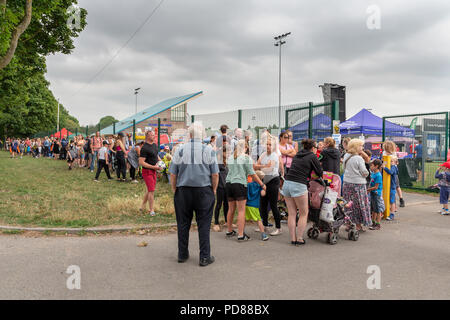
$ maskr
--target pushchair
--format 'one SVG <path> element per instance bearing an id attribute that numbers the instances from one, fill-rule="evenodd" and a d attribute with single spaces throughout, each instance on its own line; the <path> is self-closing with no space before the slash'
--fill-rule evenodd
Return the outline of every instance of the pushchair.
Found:
<path id="1" fill-rule="evenodd" d="M 356 226 L 351 220 L 348 214 L 352 204 L 347 202 L 340 196 L 341 184 L 340 176 L 332 173 L 326 172 L 324 175 L 325 179 L 319 179 L 310 181 L 308 189 L 309 199 L 309 209 L 308 220 L 313 222 L 313 226 L 307 230 L 308 238 L 317 239 L 321 233 L 325 232 L 328 233 L 327 238 L 327 242 L 332 245 L 337 244 L 339 237 L 339 230 L 342 225 L 347 225 L 348 239 L 356 242 L 359 238 L 359 232 L 356 228 Z M 326 196 L 328 191 L 333 191 L 337 192 L 337 198 L 332 211 L 333 217 L 330 222 L 321 219 L 321 211 L 325 203 L 325 199 L 329 204 L 329 200 Z"/>

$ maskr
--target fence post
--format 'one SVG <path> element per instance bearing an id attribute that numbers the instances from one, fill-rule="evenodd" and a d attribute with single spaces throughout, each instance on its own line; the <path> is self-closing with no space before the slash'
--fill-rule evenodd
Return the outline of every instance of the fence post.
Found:
<path id="1" fill-rule="evenodd" d="M 332 103 L 332 120 L 339 120 L 339 100 L 334 100 Z"/>
<path id="2" fill-rule="evenodd" d="M 383 117 L 382 120 L 382 142 L 385 142 L 386 134 L 385 122 L 386 117 Z"/>
<path id="3" fill-rule="evenodd" d="M 160 134 L 161 120 L 162 119 L 158 118 L 158 149 L 160 145 Z"/>
<path id="4" fill-rule="evenodd" d="M 133 120 L 133 141 L 135 144 L 136 140 L 136 122 L 134 118 Z"/>
<path id="5" fill-rule="evenodd" d="M 313 133 L 313 102 L 309 102 L 309 118 L 308 135 L 309 139 L 312 139 Z"/>
<path id="6" fill-rule="evenodd" d="M 445 141 L 445 153 L 444 162 L 448 161 L 447 160 L 448 154 L 448 150 L 449 132 L 449 116 L 448 111 L 445 116 L 446 130 L 445 129 L 446 134 Z"/>
<path id="7" fill-rule="evenodd" d="M 238 128 L 241 128 L 242 124 L 242 110 L 238 110 Z"/>
<path id="8" fill-rule="evenodd" d="M 285 130 L 288 130 L 289 124 L 288 118 L 289 110 L 286 110 L 285 113 Z"/>
<path id="9" fill-rule="evenodd" d="M 113 135 L 117 134 L 116 133 L 116 122 L 113 122 Z"/>

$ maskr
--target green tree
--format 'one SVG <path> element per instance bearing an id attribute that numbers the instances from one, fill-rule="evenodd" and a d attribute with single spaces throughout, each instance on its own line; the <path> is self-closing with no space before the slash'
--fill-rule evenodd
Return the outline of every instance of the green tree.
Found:
<path id="1" fill-rule="evenodd" d="M 73 39 L 86 27 L 86 10 L 80 8 L 80 23 L 79 28 L 70 28 L 67 23 L 70 15 L 68 8 L 78 2 L 74 0 L 41 0 L 32 2 L 31 0 L 0 0 L 0 135 L 19 136 L 32 135 L 40 131 L 56 131 L 57 102 L 49 88 L 49 83 L 45 80 L 46 66 L 45 57 L 50 54 L 59 53 L 70 54 L 74 48 Z M 60 108 L 60 121 L 61 127 L 74 125 L 79 126 L 78 120 L 70 116 L 66 109 Z M 22 23 L 28 14 L 31 9 L 31 19 L 27 25 Z"/>
<path id="2" fill-rule="evenodd" d="M 118 122 L 119 121 L 112 116 L 106 116 L 102 118 L 101 118 L 99 122 L 101 129 L 105 128 L 111 125 L 116 122 Z"/>
<path id="3" fill-rule="evenodd" d="M 80 25 L 74 24 L 70 24 L 73 12 L 68 9 L 76 6 L 78 0 L 38 0 L 33 3 L 32 0 L 0 0 L 0 14 L 4 17 L 0 21 L 0 30 L 2 30 L 0 38 L 0 70 L 6 67 L 12 60 L 14 55 L 23 53 L 24 50 L 29 56 L 38 54 L 42 56 L 46 56 L 52 53 L 61 52 L 68 55 L 74 49 L 73 38 L 78 37 L 79 33 L 85 28 L 87 12 L 83 7 L 79 9 L 77 19 Z"/>

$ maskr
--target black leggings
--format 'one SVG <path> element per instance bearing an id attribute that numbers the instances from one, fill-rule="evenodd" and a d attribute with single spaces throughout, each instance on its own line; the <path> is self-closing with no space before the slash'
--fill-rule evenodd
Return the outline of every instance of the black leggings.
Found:
<path id="1" fill-rule="evenodd" d="M 271 180 L 266 186 L 266 196 L 260 198 L 260 212 L 263 223 L 264 226 L 268 226 L 268 205 L 269 203 L 274 218 L 277 230 L 281 228 L 281 219 L 277 204 L 278 200 L 278 196 L 280 183 L 280 178 L 276 177 Z"/>
<path id="2" fill-rule="evenodd" d="M 105 160 L 99 159 L 98 162 L 98 166 L 95 178 L 95 180 L 98 180 L 98 178 L 103 168 L 104 168 L 105 171 L 108 178 L 108 179 L 112 179 L 111 178 L 108 165 L 107 165 Z"/>
<path id="3" fill-rule="evenodd" d="M 130 176 L 132 180 L 135 180 L 136 176 L 136 170 L 130 163 Z"/>
<path id="4" fill-rule="evenodd" d="M 120 176 L 122 172 L 122 178 L 125 179 L 126 179 L 126 167 L 125 156 L 123 151 L 117 151 L 116 153 L 117 167 L 116 171 L 117 175 L 117 178 L 120 179 Z"/>
<path id="5" fill-rule="evenodd" d="M 227 194 L 225 188 L 217 188 L 216 197 L 216 202 L 214 215 L 215 219 L 215 224 L 218 225 L 219 223 L 219 218 L 220 210 L 222 206 L 222 202 L 223 204 L 223 210 L 224 214 L 225 222 L 227 222 L 227 216 L 229 207 L 228 202 Z"/>

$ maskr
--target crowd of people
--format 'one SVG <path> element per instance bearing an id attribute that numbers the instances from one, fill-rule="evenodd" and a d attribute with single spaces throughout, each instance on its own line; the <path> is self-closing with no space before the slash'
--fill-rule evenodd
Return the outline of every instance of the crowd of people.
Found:
<path id="1" fill-rule="evenodd" d="M 111 180 L 111 171 L 115 173 L 118 181 L 125 181 L 128 170 L 131 182 L 137 183 L 137 175 L 143 178 L 147 188 L 140 210 L 154 217 L 154 196 L 158 173 L 162 173 L 170 184 L 174 193 L 174 203 L 178 228 L 178 262 L 185 262 L 189 257 L 188 245 L 190 228 L 195 210 L 200 243 L 200 265 L 205 266 L 215 261 L 210 254 L 209 233 L 213 216 L 213 231 L 220 232 L 224 227 L 228 238 L 236 236 L 239 242 L 249 241 L 250 237 L 245 228 L 246 221 L 255 221 L 262 241 L 283 233 L 281 224 L 283 218 L 278 209 L 279 200 L 284 199 L 287 209 L 287 222 L 291 244 L 296 246 L 305 245 L 304 234 L 308 219 L 308 182 L 313 178 L 320 178 L 326 172 L 339 175 L 342 181 L 342 195 L 344 199 L 353 203 L 349 216 L 359 232 L 381 229 L 381 220 L 385 210 L 385 202 L 383 198 L 383 171 L 391 176 L 389 195 L 390 213 L 387 220 L 394 220 L 397 212 L 396 199 L 398 194 L 400 207 L 405 206 L 399 182 L 395 142 L 385 141 L 382 154 L 391 156 L 390 166 L 386 166 L 381 159 L 373 158 L 370 150 L 363 150 L 363 140 L 346 138 L 338 146 L 332 137 L 327 137 L 318 143 L 312 139 L 303 139 L 300 144 L 294 141 L 292 132 L 288 130 L 282 131 L 278 137 L 266 130 L 260 133 L 258 139 L 252 139 L 252 132 L 238 128 L 231 132 L 226 124 L 221 126 L 219 135 L 207 137 L 201 124 L 195 123 L 188 128 L 186 138 L 181 144 L 157 146 L 154 131 L 146 131 L 145 141 L 133 141 L 131 135 L 120 132 L 117 136 L 100 136 L 99 132 L 90 137 L 77 136 L 70 140 L 57 138 L 31 139 L 7 139 L 6 146 L 14 159 L 30 154 L 34 157 L 47 157 L 67 161 L 69 171 L 75 167 L 86 168 L 92 172 L 97 164 L 94 181 L 98 182 L 102 169 Z M 441 167 L 436 174 L 441 186 L 442 214 L 448 214 L 448 198 L 450 191 L 450 164 Z M 220 214 L 223 210 L 224 225 L 220 225 Z M 269 222 L 269 212 L 273 217 L 274 225 Z M 233 223 L 237 213 L 237 224 Z"/>

